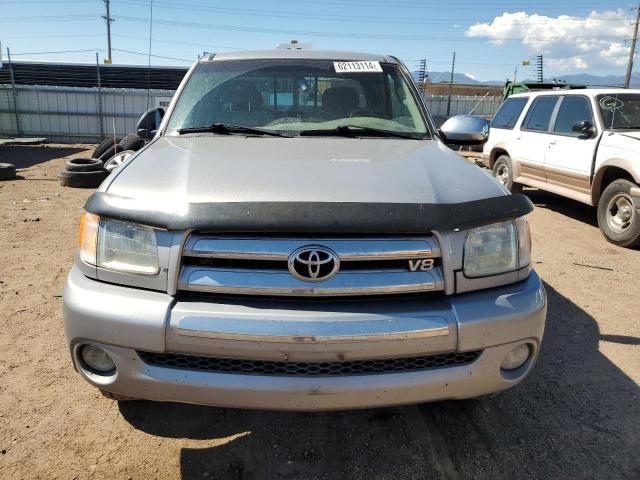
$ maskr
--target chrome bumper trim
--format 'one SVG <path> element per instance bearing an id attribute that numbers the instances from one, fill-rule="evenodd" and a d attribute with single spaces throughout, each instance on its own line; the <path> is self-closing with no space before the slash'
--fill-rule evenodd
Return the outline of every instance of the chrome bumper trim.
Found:
<path id="1" fill-rule="evenodd" d="M 441 317 L 377 319 L 366 320 L 356 317 L 351 321 L 347 318 L 333 321 L 329 320 L 315 322 L 274 320 L 239 318 L 228 318 L 196 316 L 187 316 L 179 320 L 176 331 L 179 335 L 230 340 L 283 343 L 329 343 L 396 340 L 435 337 L 449 335 L 449 325 L 446 319 Z"/>

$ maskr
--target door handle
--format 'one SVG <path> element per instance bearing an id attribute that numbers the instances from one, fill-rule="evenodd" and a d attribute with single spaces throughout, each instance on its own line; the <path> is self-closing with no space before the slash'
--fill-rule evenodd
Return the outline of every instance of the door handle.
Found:
<path id="1" fill-rule="evenodd" d="M 553 140 L 549 142 L 549 146 L 554 145 L 556 144 L 556 140 Z"/>

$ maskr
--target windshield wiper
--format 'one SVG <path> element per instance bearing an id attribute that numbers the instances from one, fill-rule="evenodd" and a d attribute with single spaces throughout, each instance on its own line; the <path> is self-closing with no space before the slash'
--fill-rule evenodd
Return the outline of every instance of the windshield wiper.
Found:
<path id="1" fill-rule="evenodd" d="M 251 134 L 284 137 L 289 137 L 286 135 L 273 131 L 263 129 L 231 124 L 215 123 L 207 127 L 194 127 L 178 129 L 177 131 L 179 134 L 198 133 L 204 133 L 208 132 L 220 134 L 247 133 Z"/>
<path id="2" fill-rule="evenodd" d="M 419 139 L 408 133 L 403 133 L 368 127 L 353 125 L 339 125 L 332 129 L 322 129 L 304 130 L 299 133 L 300 136 L 335 136 L 356 137 L 364 135 L 368 136 L 389 137 L 393 137 L 409 139 Z"/>

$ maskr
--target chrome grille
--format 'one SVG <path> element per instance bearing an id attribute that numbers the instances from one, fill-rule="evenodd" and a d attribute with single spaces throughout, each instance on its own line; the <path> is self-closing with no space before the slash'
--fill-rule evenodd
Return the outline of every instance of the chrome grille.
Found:
<path id="1" fill-rule="evenodd" d="M 429 370 L 448 367 L 467 365 L 475 361 L 480 355 L 482 351 L 457 352 L 408 357 L 332 362 L 311 363 L 305 362 L 283 362 L 211 357 L 195 355 L 168 353 L 139 352 L 138 356 L 146 363 L 153 366 L 220 373 L 280 376 L 300 376 L 307 377 L 360 375 L 407 372 Z"/>
<path id="2" fill-rule="evenodd" d="M 339 238 L 285 238 L 227 237 L 191 234 L 184 247 L 178 285 L 179 290 L 217 293 L 283 296 L 342 296 L 375 295 L 437 291 L 445 289 L 440 261 L 441 256 L 437 241 L 432 236 L 408 239 L 394 238 Z M 336 274 L 324 281 L 310 282 L 294 277 L 288 269 L 290 254 L 305 246 L 322 246 L 336 253 L 340 267 Z M 434 259 L 434 267 L 428 271 L 409 271 L 409 261 Z"/>

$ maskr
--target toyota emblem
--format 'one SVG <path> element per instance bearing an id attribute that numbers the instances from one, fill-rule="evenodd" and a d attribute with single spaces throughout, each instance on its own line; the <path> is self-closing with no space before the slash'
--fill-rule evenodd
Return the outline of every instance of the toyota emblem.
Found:
<path id="1" fill-rule="evenodd" d="M 337 254 L 324 246 L 303 246 L 296 250 L 289 256 L 288 267 L 291 274 L 298 279 L 309 282 L 315 282 L 326 281 L 335 275 L 339 269 L 340 263 Z"/>

